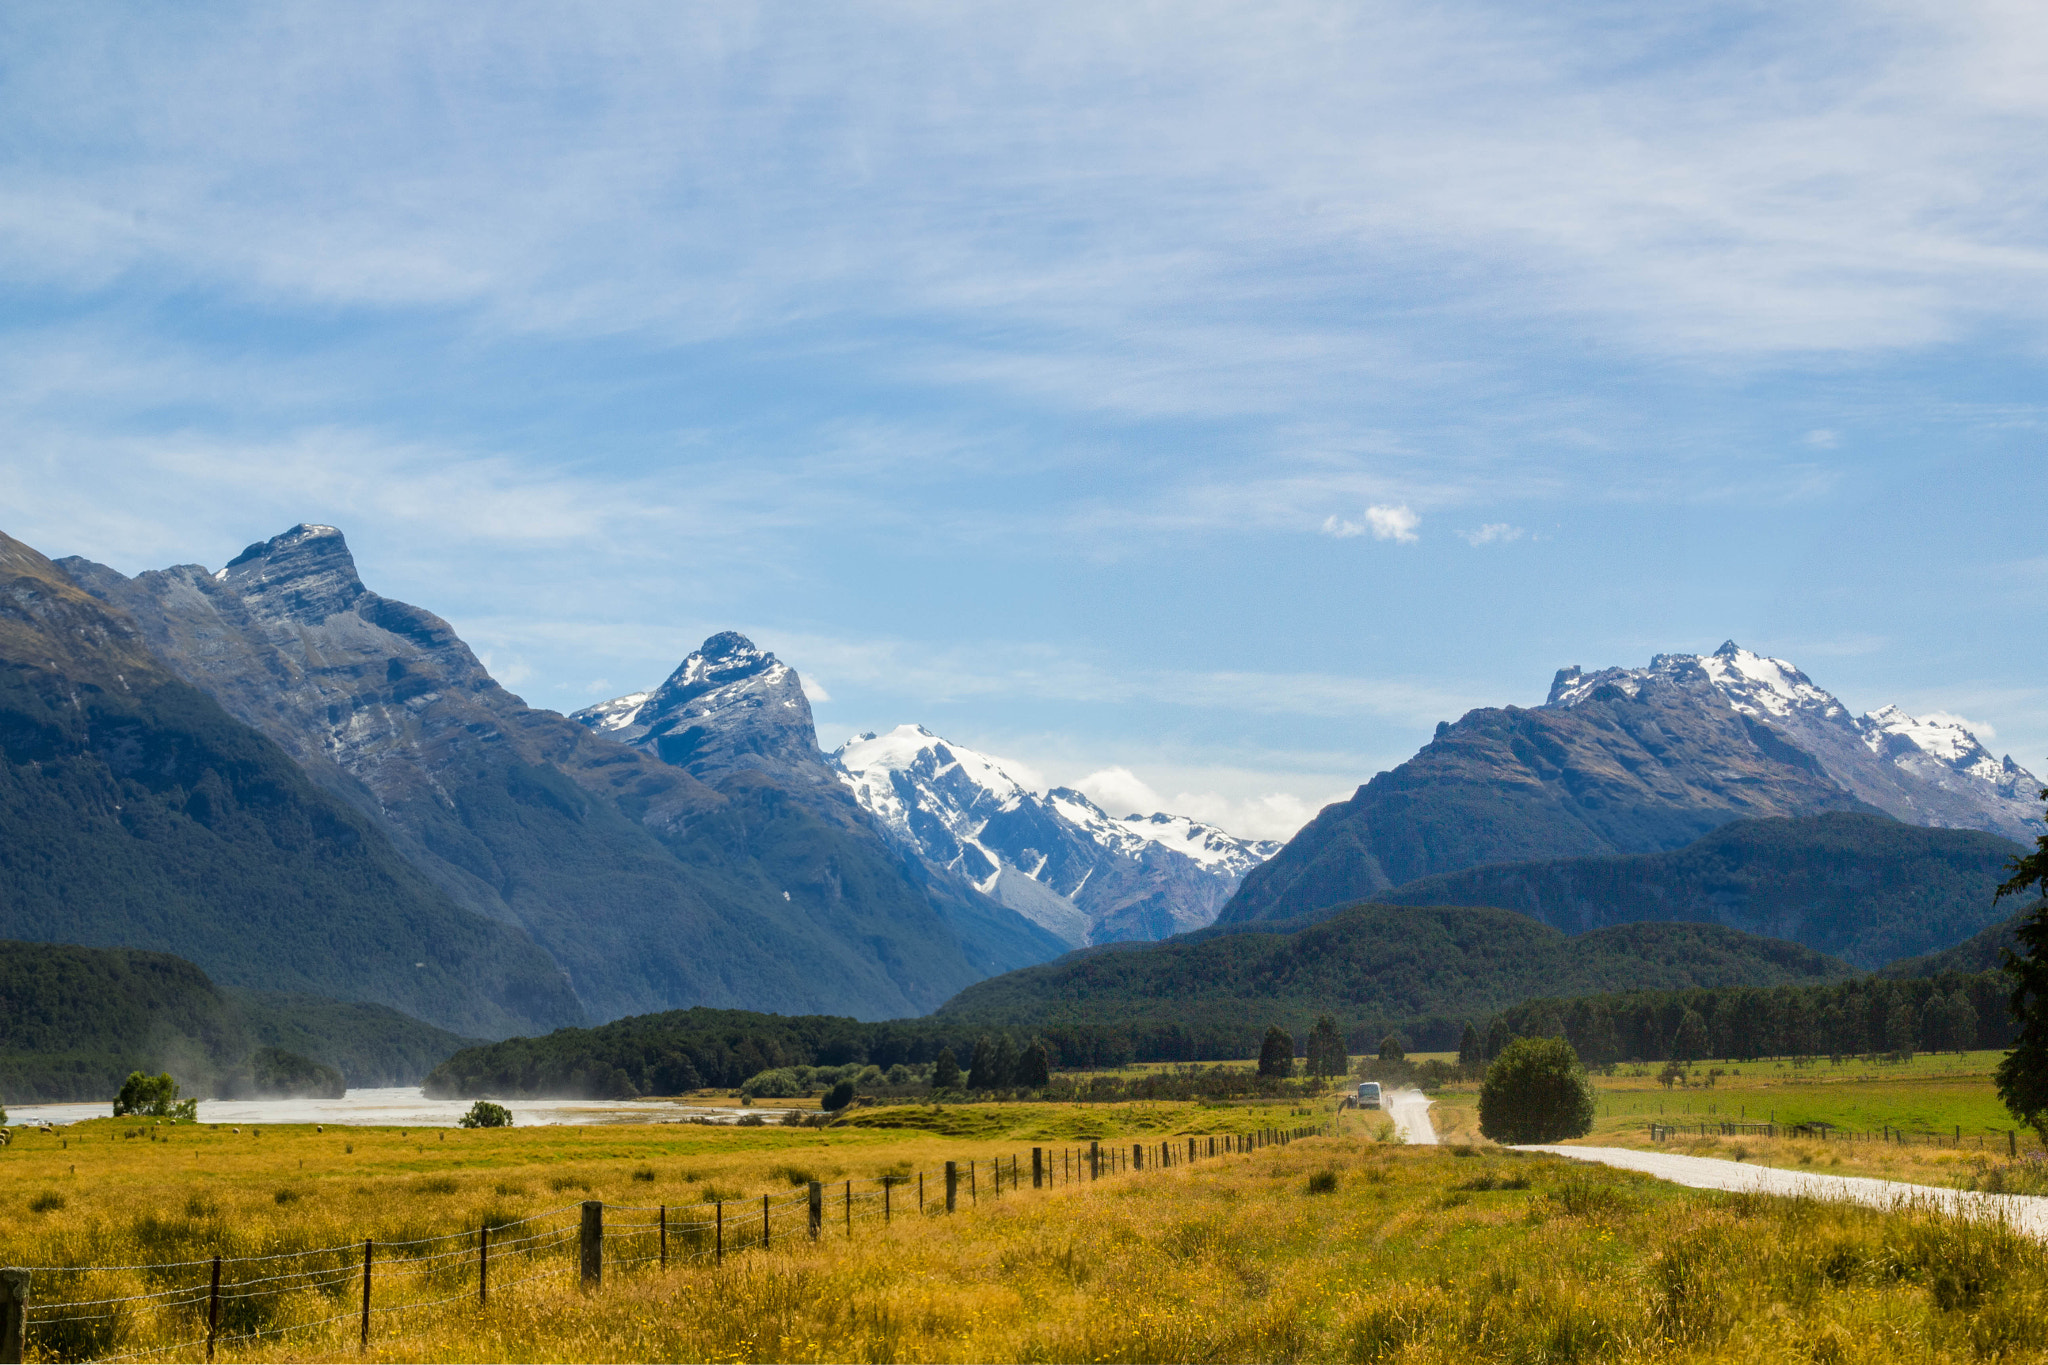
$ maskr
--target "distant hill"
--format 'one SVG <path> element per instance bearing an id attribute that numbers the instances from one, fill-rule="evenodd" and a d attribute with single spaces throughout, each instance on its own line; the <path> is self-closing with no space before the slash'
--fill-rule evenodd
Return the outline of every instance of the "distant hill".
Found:
<path id="1" fill-rule="evenodd" d="M 412 1083 L 455 1050 L 475 1043 L 380 1006 L 307 997 L 223 991 L 189 960 L 151 951 L 0 941 L 0 1099 L 16 1103 L 111 1099 L 130 1070 L 171 1071 L 189 1096 L 258 1092 L 264 1080 L 306 1070 L 293 1061 L 331 1068 L 350 1086 Z"/>
<path id="2" fill-rule="evenodd" d="M 1429 877 L 1380 893 L 1379 901 L 1407 905 L 1496 905 L 1517 910 L 1571 934 L 1639 920 L 1716 923 L 1763 936 L 1797 942 L 1865 969 L 1960 942 L 1995 919 L 1994 894 L 2019 846 L 1992 833 L 1905 825 L 1880 814 L 1832 813 L 1828 815 L 1731 822 L 1676 851 L 1654 854 L 1495 864 Z"/>
<path id="3" fill-rule="evenodd" d="M 1809 816 L 1834 811 L 1883 812 L 1907 823 L 1984 831 L 2029 839 L 2040 832 L 2039 780 L 2006 758 L 1995 758 L 1961 726 L 1909 718 L 1892 707 L 1858 718 L 1793 666 L 1740 648 L 1731 641 L 1710 655 L 1659 655 L 1645 669 L 1562 670 L 1543 707 L 1484 708 L 1439 726 L 1433 740 L 1405 764 L 1374 777 L 1347 801 L 1327 807 L 1271 860 L 1250 872 L 1217 919 L 1222 925 L 1281 920 L 1380 895 L 1398 886 L 1491 863 L 1525 863 L 1671 851 L 1735 819 Z"/>
<path id="4" fill-rule="evenodd" d="M 1996 971 L 2002 968 L 2005 951 L 2017 948 L 2014 932 L 2021 922 L 2039 907 L 2036 902 L 1986 926 L 1971 937 L 1942 950 L 1891 962 L 1882 969 L 1880 975 L 1895 979 L 1934 977 L 1950 973 L 1969 974 Z"/>
<path id="5" fill-rule="evenodd" d="M 516 929 L 458 906 L 396 852 L 367 817 L 314 786 L 287 754 L 156 662 L 130 618 L 91 597 L 36 551 L 0 534 L 0 845 L 0 937 L 155 950 L 183 955 L 223 984 L 379 1002 L 468 1035 L 500 1035 L 578 1021 L 581 1013 L 554 964 Z"/>
<path id="6" fill-rule="evenodd" d="M 1428 1018 L 1444 1020 L 1482 1019 L 1531 996 L 1644 988 L 1666 990 L 1708 986 L 1793 984 L 1830 980 L 1852 973 L 1848 964 L 1798 945 L 1708 924 L 1638 922 L 1571 937 L 1516 911 L 1484 907 L 1404 907 L 1368 903 L 1347 907 L 1326 919 L 1282 932 L 1217 930 L 1155 944 L 1103 947 L 975 984 L 941 1007 L 933 1022 L 982 1023 L 1025 1029 L 1071 1023 L 1179 1028 L 1203 1055 L 1242 1055 L 1272 1021 L 1298 1030 L 1326 1011 L 1354 1034 Z"/>

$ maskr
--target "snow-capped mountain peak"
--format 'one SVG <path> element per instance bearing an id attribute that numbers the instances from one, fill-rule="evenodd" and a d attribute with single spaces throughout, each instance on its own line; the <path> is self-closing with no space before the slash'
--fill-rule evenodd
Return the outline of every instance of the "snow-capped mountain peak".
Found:
<path id="1" fill-rule="evenodd" d="M 1633 698 L 1652 685 L 1708 689 L 1739 713 L 1765 724 L 1818 761 L 1830 779 L 1856 797 L 1905 821 L 1946 827 L 1977 828 L 2028 841 L 2039 834 L 2038 779 L 2007 757 L 1995 758 L 1965 726 L 1949 721 L 1916 719 L 1890 704 L 1859 717 L 1790 662 L 1754 653 L 1729 640 L 1710 655 L 1660 654 L 1644 669 L 1609 668 L 1587 675 L 1576 667 L 1559 670 L 1545 705 L 1570 708 L 1594 699 L 1602 687 L 1612 687 Z"/>
<path id="2" fill-rule="evenodd" d="M 890 834 L 928 859 L 969 877 L 980 889 L 1077 945 L 1131 938 L 1156 938 L 1209 924 L 1245 872 L 1279 850 L 1277 843 L 1243 840 L 1189 817 L 1160 814 L 1114 818 L 1073 788 L 1034 791 L 1013 777 L 993 758 L 936 736 L 921 726 L 908 723 L 886 733 L 854 736 L 829 758 L 857 799 Z"/>

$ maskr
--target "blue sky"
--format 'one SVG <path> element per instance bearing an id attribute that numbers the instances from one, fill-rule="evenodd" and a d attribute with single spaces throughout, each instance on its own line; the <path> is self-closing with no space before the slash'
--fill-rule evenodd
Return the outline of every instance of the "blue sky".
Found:
<path id="1" fill-rule="evenodd" d="M 1552 673 L 1740 642 L 1793 660 L 1858 711 L 1886 703 L 1968 718 L 1996 749 L 2048 774 L 2041 618 L 2048 242 L 2048 18 L 2021 4 L 1101 5 L 109 6 L 15 3 L 0 18 L 0 530 L 127 570 L 228 557 L 300 520 L 342 526 L 372 587 L 443 613 L 530 702 L 565 710 L 652 684 L 711 630 L 744 628 L 814 682 L 823 740 L 911 720 L 1120 805 L 1150 801 L 1278 836 L 1473 705 L 1540 702 Z"/>

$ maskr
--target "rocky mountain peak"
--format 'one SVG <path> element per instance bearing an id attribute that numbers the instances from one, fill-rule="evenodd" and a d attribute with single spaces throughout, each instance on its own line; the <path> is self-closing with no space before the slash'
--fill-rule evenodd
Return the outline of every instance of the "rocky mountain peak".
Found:
<path id="1" fill-rule="evenodd" d="M 627 695 L 575 712 L 571 719 L 708 780 L 745 768 L 813 783 L 830 782 L 832 774 L 818 748 L 813 717 L 797 672 L 739 632 L 723 631 L 709 637 L 654 691 Z"/>
<path id="2" fill-rule="evenodd" d="M 353 607 L 366 592 L 342 532 L 331 526 L 301 523 L 283 534 L 249 546 L 214 577 L 232 587 L 260 618 L 287 619 L 313 626 Z"/>

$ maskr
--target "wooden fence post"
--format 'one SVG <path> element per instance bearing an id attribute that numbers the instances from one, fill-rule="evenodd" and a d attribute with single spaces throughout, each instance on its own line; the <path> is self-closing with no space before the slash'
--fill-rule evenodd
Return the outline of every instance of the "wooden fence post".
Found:
<path id="1" fill-rule="evenodd" d="M 589 1200 L 581 1204 L 580 1248 L 581 1284 L 586 1291 L 601 1288 L 603 1268 L 603 1205 L 601 1201 Z"/>
<path id="2" fill-rule="evenodd" d="M 949 1159 L 944 1165 L 946 1210 L 949 1215 L 955 1211 L 957 1198 L 957 1163 Z"/>
<path id="3" fill-rule="evenodd" d="M 882 1191 L 884 1199 L 884 1208 L 885 1226 L 891 1222 L 891 1194 L 893 1183 L 891 1179 L 885 1179 L 882 1183 Z"/>
<path id="4" fill-rule="evenodd" d="M 666 1204 L 659 1206 L 659 1267 L 665 1270 L 667 1263 L 667 1247 Z"/>
<path id="5" fill-rule="evenodd" d="M 925 1173 L 919 1170 L 918 1177 L 918 1208 L 920 1215 L 925 1211 Z"/>
<path id="6" fill-rule="evenodd" d="M 1089 1153 L 1090 1180 L 1100 1179 L 1100 1150 L 1098 1141 L 1091 1141 Z"/>
<path id="7" fill-rule="evenodd" d="M 969 1177 L 970 1205 L 978 1205 L 978 1162 L 971 1160 L 969 1164 Z"/>
<path id="8" fill-rule="evenodd" d="M 1034 1189 L 1042 1188 L 1042 1149 L 1035 1146 L 1032 1150 L 1033 1164 L 1033 1185 Z"/>
<path id="9" fill-rule="evenodd" d="M 813 1180 L 808 1183 L 808 1225 L 810 1238 L 815 1241 L 819 1239 L 822 1221 L 822 1185 L 820 1181 Z"/>
<path id="10" fill-rule="evenodd" d="M 1133 1144 L 1131 1152 L 1132 1156 L 1132 1170 L 1143 1170 L 1143 1147 L 1139 1144 Z"/>
<path id="11" fill-rule="evenodd" d="M 769 1250 L 771 1243 L 770 1203 L 768 1195 L 763 1194 L 762 1199 L 762 1227 L 763 1231 L 762 1246 L 764 1250 Z"/>
<path id="12" fill-rule="evenodd" d="M 487 1307 L 488 1261 L 488 1252 L 490 1228 L 487 1223 L 480 1226 L 479 1239 L 479 1278 L 478 1305 L 480 1310 Z"/>
<path id="13" fill-rule="evenodd" d="M 30 1303 L 31 1273 L 28 1269 L 0 1269 L 0 1361 L 10 1365 L 17 1365 L 24 1359 L 26 1336 L 26 1314 Z"/>
<path id="14" fill-rule="evenodd" d="M 219 1318 L 221 1259 L 217 1254 L 212 1260 L 207 1320 L 206 1358 L 209 1363 L 214 1360 Z M 13 1358 L 19 1360 L 19 1354 Z"/>
<path id="15" fill-rule="evenodd" d="M 845 1183 L 845 1222 L 847 1235 L 850 1241 L 853 1235 L 852 1225 L 851 1182 L 849 1178 Z"/>
<path id="16" fill-rule="evenodd" d="M 372 1285 L 373 1239 L 366 1239 L 364 1243 L 363 1256 L 362 1294 L 360 1325 L 360 1340 L 362 1348 L 367 1349 L 369 1335 Z"/>
<path id="17" fill-rule="evenodd" d="M 723 1260 L 723 1201 L 715 1201 L 715 1263 L 721 1265 Z"/>

